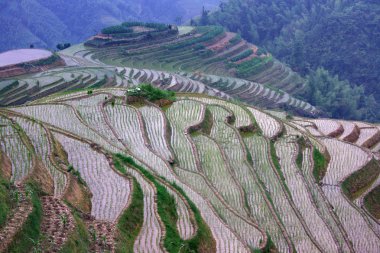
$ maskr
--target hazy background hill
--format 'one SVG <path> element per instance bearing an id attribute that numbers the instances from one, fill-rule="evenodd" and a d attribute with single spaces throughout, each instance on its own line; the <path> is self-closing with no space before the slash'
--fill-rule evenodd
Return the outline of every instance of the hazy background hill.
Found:
<path id="1" fill-rule="evenodd" d="M 0 52 L 15 48 L 26 47 L 33 43 L 36 47 L 47 47 L 54 48 L 57 43 L 77 43 L 84 40 L 106 26 L 117 24 L 124 21 L 133 20 L 173 23 L 181 23 L 200 13 L 203 5 L 208 9 L 217 8 L 219 0 L 207 0 L 205 1 L 197 0 L 120 0 L 20 0 L 14 1 L 0 0 Z"/>

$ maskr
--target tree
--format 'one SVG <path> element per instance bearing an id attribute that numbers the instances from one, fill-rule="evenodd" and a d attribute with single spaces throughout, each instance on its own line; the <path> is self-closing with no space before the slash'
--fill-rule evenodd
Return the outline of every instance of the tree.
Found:
<path id="1" fill-rule="evenodd" d="M 205 9 L 205 8 L 203 5 L 200 21 L 200 25 L 204 26 L 209 24 L 209 11 Z"/>
<path id="2" fill-rule="evenodd" d="M 59 50 L 63 50 L 71 46 L 71 44 L 69 43 L 60 44 L 62 43 L 58 44 L 57 43 L 56 48 Z"/>

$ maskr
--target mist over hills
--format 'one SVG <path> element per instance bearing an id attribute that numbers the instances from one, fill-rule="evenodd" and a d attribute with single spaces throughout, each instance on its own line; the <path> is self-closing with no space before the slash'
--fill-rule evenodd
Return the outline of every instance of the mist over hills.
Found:
<path id="1" fill-rule="evenodd" d="M 2 35 L 0 39 L 0 52 L 11 49 L 28 47 L 32 44 L 36 47 L 51 48 L 55 48 L 56 44 L 67 42 L 74 44 L 82 41 L 100 30 L 101 28 L 128 20 L 135 20 L 170 23 L 179 22 L 183 22 L 200 13 L 203 5 L 208 9 L 215 8 L 220 0 L 193 1 L 187 0 L 164 0 L 160 1 L 150 0 L 138 0 L 134 1 L 128 0 L 88 0 L 80 1 L 70 0 L 66 1 L 60 0 L 38 0 L 0 1 L 0 2 L 0 31 Z"/>

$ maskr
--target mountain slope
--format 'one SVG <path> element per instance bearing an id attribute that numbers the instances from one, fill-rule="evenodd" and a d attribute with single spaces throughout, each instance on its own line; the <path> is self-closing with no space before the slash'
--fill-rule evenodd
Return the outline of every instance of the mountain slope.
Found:
<path id="1" fill-rule="evenodd" d="M 319 74 L 317 69 L 322 67 L 328 71 L 331 80 L 336 74 L 341 81 L 348 80 L 342 93 L 336 96 L 320 89 L 322 96 L 334 96 L 333 102 L 327 105 L 326 103 L 314 104 L 329 112 L 331 106 L 337 111 L 346 104 L 337 102 L 341 97 L 345 97 L 346 101 L 355 101 L 349 106 L 357 108 L 342 113 L 342 117 L 375 121 L 380 118 L 379 108 L 380 94 L 380 63 L 378 55 L 380 54 L 380 6 L 379 1 L 328 0 L 308 1 L 310 0 L 286 1 L 229 0 L 220 5 L 220 9 L 213 13 L 206 15 L 197 22 L 203 25 L 221 25 L 233 32 L 238 32 L 249 41 L 267 49 L 278 59 L 290 65 L 293 70 L 304 76 L 308 75 L 315 76 Z M 360 99 L 351 100 L 358 93 L 362 94 Z M 316 99 L 310 96 L 303 98 L 311 101 Z M 337 84 L 337 89 L 341 89 L 342 82 Z M 350 93 L 346 98 L 345 93 Z M 364 92 L 360 91 L 363 86 Z M 314 89 L 311 93 L 316 94 Z"/>
<path id="2" fill-rule="evenodd" d="M 183 22 L 199 13 L 203 4 L 211 8 L 217 4 L 217 0 L 189 2 L 188 0 L 180 0 L 170 1 L 166 0 L 160 1 L 145 0 L 131 1 L 118 0 L 116 1 L 105 0 L 89 1 L 78 1 L 70 0 L 66 1 L 46 0 L 22 0 L 20 1 L 0 1 L 0 32 L 2 35 L 0 39 L 0 52 L 11 49 L 28 47 L 31 43 L 38 47 L 42 47 L 55 48 L 55 44 L 69 42 L 73 44 L 82 41 L 106 26 L 113 25 L 128 20 L 155 21 L 166 23 Z M 188 8 L 189 4 L 193 8 Z"/>

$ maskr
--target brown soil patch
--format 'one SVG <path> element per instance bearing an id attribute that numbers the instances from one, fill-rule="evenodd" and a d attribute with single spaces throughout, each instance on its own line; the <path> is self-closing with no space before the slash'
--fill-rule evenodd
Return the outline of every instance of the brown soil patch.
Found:
<path id="1" fill-rule="evenodd" d="M 44 164 L 38 159 L 34 159 L 34 167 L 31 174 L 27 177 L 37 183 L 38 183 L 42 191 L 50 195 L 54 195 L 54 182 L 49 172 L 46 168 Z"/>
<path id="2" fill-rule="evenodd" d="M 378 132 L 374 135 L 364 143 L 363 144 L 362 146 L 366 148 L 370 148 L 369 149 L 374 146 L 379 142 L 380 142 L 380 131 L 376 131 Z"/>
<path id="3" fill-rule="evenodd" d="M 352 132 L 343 139 L 343 140 L 348 142 L 355 143 L 358 139 L 360 135 L 360 129 L 356 124 Z"/>
<path id="4" fill-rule="evenodd" d="M 344 130 L 343 126 L 340 124 L 339 128 L 327 135 L 330 137 L 335 138 L 343 134 Z"/>
<path id="5" fill-rule="evenodd" d="M 12 166 L 11 161 L 8 156 L 4 153 L 1 152 L 0 161 L 0 171 L 3 177 L 8 181 L 10 181 L 12 174 Z"/>
<path id="6" fill-rule="evenodd" d="M 76 179 L 75 177 L 70 174 L 69 175 L 69 185 L 63 197 L 66 201 L 67 201 L 73 206 L 79 210 L 87 214 L 90 214 L 92 206 L 91 201 L 92 194 L 90 192 L 85 186 L 80 184 Z"/>
<path id="7" fill-rule="evenodd" d="M 42 243 L 45 252 L 59 252 L 59 251 L 68 239 L 69 236 L 74 229 L 75 225 L 74 219 L 71 213 L 69 208 L 62 202 L 58 199 L 51 196 L 45 196 L 41 199 L 43 211 L 43 220 L 41 226 L 41 233 L 47 237 Z"/>

